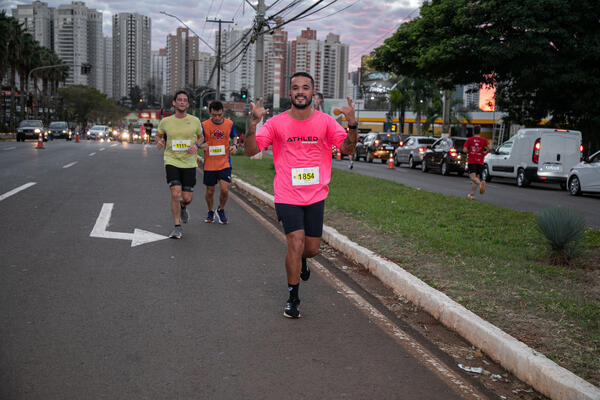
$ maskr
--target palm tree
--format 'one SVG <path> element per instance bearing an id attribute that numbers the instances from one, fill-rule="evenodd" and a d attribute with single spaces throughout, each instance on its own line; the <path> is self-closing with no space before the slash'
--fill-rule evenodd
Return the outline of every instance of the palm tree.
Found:
<path id="1" fill-rule="evenodd" d="M 9 81 L 11 89 L 11 97 L 10 124 L 13 131 L 16 129 L 16 100 L 15 96 L 16 92 L 16 75 L 18 64 L 18 59 L 20 54 L 23 31 L 22 25 L 15 18 L 8 18 L 6 25 L 6 29 L 3 36 L 6 41 L 6 57 L 4 57 L 8 62 L 8 68 L 10 71 Z"/>
<path id="2" fill-rule="evenodd" d="M 29 80 L 29 72 L 34 68 L 40 66 L 39 51 L 39 43 L 35 40 L 31 34 L 24 33 L 22 38 L 20 52 L 17 62 L 17 68 L 20 78 L 21 108 L 21 118 L 25 119 L 25 98 L 28 92 Z"/>
<path id="3" fill-rule="evenodd" d="M 463 101 L 461 99 L 453 98 L 451 94 L 450 99 L 450 124 L 458 128 L 461 125 L 471 124 L 471 119 L 469 111 L 464 105 Z M 427 119 L 423 126 L 424 130 L 427 132 L 430 126 L 434 125 L 436 119 L 442 118 L 443 108 L 442 98 L 439 91 L 437 91 L 426 111 Z"/>
<path id="4" fill-rule="evenodd" d="M 392 116 L 395 111 L 399 111 L 399 133 L 403 134 L 404 130 L 405 114 L 412 101 L 410 88 L 412 79 L 408 77 L 400 77 L 390 92 L 390 103 L 391 109 Z"/>

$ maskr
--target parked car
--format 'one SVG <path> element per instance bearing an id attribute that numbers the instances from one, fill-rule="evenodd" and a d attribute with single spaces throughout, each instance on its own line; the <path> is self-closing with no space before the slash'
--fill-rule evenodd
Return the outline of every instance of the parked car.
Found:
<path id="1" fill-rule="evenodd" d="M 105 139 L 110 137 L 112 132 L 111 130 L 108 126 L 104 125 L 94 125 L 89 130 L 87 134 L 88 139 L 94 140 L 101 139 Z"/>
<path id="2" fill-rule="evenodd" d="M 467 169 L 467 155 L 463 152 L 463 148 L 466 141 L 465 137 L 449 137 L 437 139 L 433 144 L 428 145 L 423 157 L 421 168 L 424 173 L 430 170 L 439 170 L 442 175 L 447 175 L 451 172 L 455 172 L 461 175 L 465 173 Z"/>
<path id="3" fill-rule="evenodd" d="M 600 193 L 600 151 L 598 151 L 572 168 L 571 168 L 567 182 L 568 190 L 571 195 L 580 195 L 585 192 L 596 193 Z"/>
<path id="4" fill-rule="evenodd" d="M 368 133 L 358 133 L 358 138 L 355 151 L 352 157 L 354 161 L 356 161 L 360 158 L 358 158 L 358 154 L 362 152 L 362 148 L 364 145 L 364 141 L 368 135 Z"/>
<path id="5" fill-rule="evenodd" d="M 527 128 L 518 130 L 517 134 L 490 153 L 485 157 L 482 178 L 488 181 L 495 177 L 515 178 L 518 187 L 526 187 L 532 182 L 549 182 L 560 183 L 561 187 L 565 189 L 570 169 L 582 160 L 581 132 L 572 130 L 541 128 Z"/>
<path id="6" fill-rule="evenodd" d="M 361 146 L 357 146 L 354 159 L 358 160 L 363 157 L 367 162 L 373 162 L 374 158 L 381 159 L 384 164 L 394 153 L 394 151 L 399 144 L 400 140 L 400 135 L 393 133 L 383 133 L 371 132 L 365 138 Z"/>
<path id="7" fill-rule="evenodd" d="M 68 141 L 72 139 L 72 131 L 68 126 L 67 122 L 63 121 L 54 121 L 49 124 L 47 132 L 50 137 L 51 134 L 53 138 L 64 138 Z"/>
<path id="8" fill-rule="evenodd" d="M 421 164 L 424 155 L 428 145 L 430 145 L 434 143 L 436 139 L 432 137 L 422 136 L 414 136 L 406 138 L 401 144 L 401 145 L 397 147 L 394 157 L 395 165 L 398 166 L 403 163 L 407 163 L 410 168 L 416 168 L 416 166 Z"/>
<path id="9" fill-rule="evenodd" d="M 25 141 L 27 139 L 38 139 L 41 132 L 45 142 L 47 139 L 47 134 L 42 121 L 40 120 L 22 120 L 17 128 L 17 132 L 16 136 L 17 142 L 21 141 Z"/>

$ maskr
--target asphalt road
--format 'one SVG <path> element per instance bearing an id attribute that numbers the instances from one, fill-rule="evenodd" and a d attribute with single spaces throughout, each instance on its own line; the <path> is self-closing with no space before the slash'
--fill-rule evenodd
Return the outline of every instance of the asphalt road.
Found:
<path id="1" fill-rule="evenodd" d="M 283 264 L 285 245 L 237 201 L 228 202 L 229 226 L 204 224 L 203 186 L 198 185 L 195 202 L 190 205 L 191 222 L 185 226 L 183 240 L 157 240 L 131 247 L 134 228 L 166 236 L 170 230 L 169 193 L 164 178 L 161 153 L 151 146 L 94 142 L 68 143 L 61 140 L 47 143 L 44 150 L 35 150 L 32 143 L 0 143 L 0 207 L 2 250 L 0 265 L 0 399 L 330 399 L 439 399 L 484 398 L 470 381 L 440 371 L 458 369 L 421 338 L 402 337 L 402 322 L 394 320 L 383 330 L 372 309 L 362 308 L 328 274 L 315 271 L 308 282 L 300 287 L 302 319 L 292 321 L 281 316 L 287 293 Z M 434 357 L 425 361 L 407 349 L 421 346 Z M 104 226 L 99 213 L 107 203 L 113 205 Z"/>
<path id="2" fill-rule="evenodd" d="M 482 196 L 476 195 L 477 200 L 503 207 L 526 212 L 536 212 L 559 205 L 577 210 L 582 216 L 588 225 L 596 229 L 600 229 L 600 195 L 571 196 L 567 191 L 561 190 L 559 184 L 551 184 L 533 183 L 530 187 L 524 188 L 517 187 L 515 181 L 507 178 L 494 178 L 486 187 L 486 193 Z M 369 163 L 362 161 L 355 161 L 352 171 L 348 169 L 350 162 L 345 159 L 333 161 L 334 168 L 343 169 L 368 176 L 390 180 L 404 185 L 429 191 L 463 198 L 470 192 L 471 186 L 467 176 L 460 177 L 453 173 L 448 176 L 443 176 L 437 172 L 422 173 L 420 166 L 413 170 L 404 164 L 393 169 L 388 169 L 386 164 L 381 164 L 379 160 Z"/>

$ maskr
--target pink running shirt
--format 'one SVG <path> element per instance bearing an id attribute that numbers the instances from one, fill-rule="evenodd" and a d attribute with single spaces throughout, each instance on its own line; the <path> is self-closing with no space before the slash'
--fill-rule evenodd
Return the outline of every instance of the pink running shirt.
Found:
<path id="1" fill-rule="evenodd" d="M 346 130 L 329 115 L 315 110 L 313 114 L 308 120 L 298 121 L 292 118 L 285 112 L 269 119 L 256 133 L 257 144 L 261 151 L 273 144 L 273 157 L 276 173 L 273 184 L 274 188 L 274 202 L 278 203 L 304 206 L 316 203 L 325 199 L 328 195 L 332 160 L 332 144 L 339 148 L 347 135 Z"/>

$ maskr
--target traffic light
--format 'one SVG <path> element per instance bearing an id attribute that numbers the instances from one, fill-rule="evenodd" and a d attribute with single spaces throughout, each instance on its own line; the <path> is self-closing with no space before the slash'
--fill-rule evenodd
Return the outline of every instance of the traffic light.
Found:
<path id="1" fill-rule="evenodd" d="M 248 92 L 246 88 L 241 88 L 240 92 L 241 96 L 242 101 L 247 99 Z"/>

